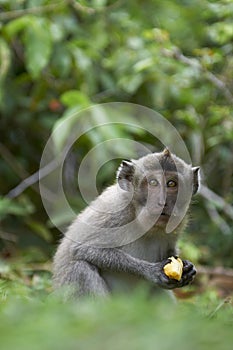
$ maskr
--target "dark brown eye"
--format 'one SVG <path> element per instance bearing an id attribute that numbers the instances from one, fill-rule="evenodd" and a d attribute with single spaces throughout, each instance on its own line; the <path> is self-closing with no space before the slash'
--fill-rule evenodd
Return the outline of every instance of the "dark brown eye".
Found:
<path id="1" fill-rule="evenodd" d="M 172 180 L 169 180 L 167 183 L 167 187 L 176 187 L 177 185 L 176 181 Z"/>
<path id="2" fill-rule="evenodd" d="M 149 182 L 150 185 L 153 186 L 158 186 L 159 182 L 155 179 L 151 179 Z"/>

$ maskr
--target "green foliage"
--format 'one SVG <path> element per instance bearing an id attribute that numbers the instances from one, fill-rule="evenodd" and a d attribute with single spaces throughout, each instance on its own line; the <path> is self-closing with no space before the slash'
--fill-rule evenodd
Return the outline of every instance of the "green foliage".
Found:
<path id="1" fill-rule="evenodd" d="M 55 133 L 53 139 L 58 154 L 67 140 L 78 117 L 69 118 L 76 112 L 99 103 L 120 101 L 141 104 L 161 113 L 173 124 L 186 142 L 194 163 L 202 166 L 203 182 L 224 200 L 209 199 L 199 196 L 192 210 L 192 219 L 181 243 L 182 256 L 198 263 L 233 266 L 232 249 L 233 244 L 232 218 L 226 208 L 232 201 L 233 101 L 232 92 L 233 56 L 232 1 L 224 0 L 176 0 L 128 1 L 106 0 L 76 1 L 34 0 L 22 1 L 0 0 L 0 194 L 0 242 L 2 250 L 0 264 L 0 333 L 2 349 L 124 349 L 216 349 L 227 350 L 232 348 L 232 304 L 220 302 L 215 291 L 211 289 L 205 294 L 174 306 L 169 299 L 147 299 L 145 290 L 129 296 L 119 296 L 103 301 L 84 300 L 80 302 L 63 304 L 59 298 L 51 294 L 50 256 L 59 234 L 49 221 L 42 204 L 37 184 L 19 192 L 28 182 L 20 182 L 38 170 L 43 149 L 52 130 L 60 125 L 59 133 Z M 126 129 L 119 125 L 95 129 L 80 138 L 78 147 L 73 147 L 78 163 L 90 149 L 111 138 L 127 138 L 142 142 L 153 148 L 157 142 L 148 133 L 132 128 Z M 104 165 L 97 177 L 97 186 L 100 190 L 112 182 L 118 163 L 117 159 Z M 58 202 L 54 201 L 54 216 L 60 224 L 68 224 L 70 218 Z M 77 192 L 75 183 L 75 191 L 68 189 L 67 197 L 77 212 L 85 205 Z M 97 153 L 95 161 L 106 159 L 108 150 L 104 149 Z M 75 164 L 71 160 L 71 171 L 76 172 Z M 108 122 L 108 115 L 102 115 L 103 122 Z M 87 175 L 86 187 L 90 181 Z"/>
<path id="2" fill-rule="evenodd" d="M 232 321 L 233 313 L 230 301 L 221 302 L 213 289 L 188 301 L 180 301 L 176 303 L 169 297 L 164 295 L 148 298 L 148 291 L 143 285 L 135 292 L 128 295 L 116 295 L 112 298 L 95 300 L 89 298 L 78 301 L 64 303 L 61 295 L 55 295 L 51 289 L 51 274 L 47 271 L 51 268 L 48 263 L 43 263 L 44 257 L 39 250 L 27 250 L 22 258 L 11 260 L 0 260 L 0 333 L 2 349 L 50 349 L 109 349 L 126 349 L 153 349 L 158 347 L 162 349 L 169 349 L 176 346 L 180 349 L 198 349 L 203 350 L 211 348 L 213 350 L 217 349 L 230 350 L 232 341 Z"/>
<path id="3" fill-rule="evenodd" d="M 22 41 L 25 47 L 25 63 L 29 73 L 32 78 L 39 78 L 42 70 L 48 63 L 51 54 L 52 44 L 50 32 L 49 23 L 46 19 L 33 16 L 26 15 L 9 23 L 5 28 L 5 32 L 7 37 L 12 38 L 23 30 Z"/>
<path id="4" fill-rule="evenodd" d="M 26 2 L 5 0 L 0 2 L 0 104 L 1 112 L 0 135 L 0 172 L 4 180 L 0 182 L 0 211 L 2 219 L 0 237 L 11 237 L 9 233 L 17 236 L 17 243 L 2 238 L 2 245 L 7 252 L 14 255 L 17 247 L 38 245 L 49 254 L 48 243 L 57 238 L 57 232 L 49 226 L 38 191 L 37 185 L 31 187 L 15 198 L 5 198 L 9 191 L 38 169 L 42 152 L 51 131 L 74 113 L 94 104 L 116 101 L 124 101 L 144 105 L 162 113 L 177 129 L 187 144 L 195 165 L 201 164 L 205 183 L 228 203 L 232 203 L 232 144 L 233 136 L 232 101 L 233 50 L 232 37 L 232 2 L 224 0 L 166 1 L 154 0 L 143 3 L 139 0 L 126 2 L 109 0 L 73 1 L 31 0 Z M 198 203 L 193 210 L 193 220 L 189 227 L 191 244 L 207 247 L 210 259 L 202 258 L 206 263 L 217 263 L 233 266 L 232 253 L 232 220 L 223 208 L 199 196 Z M 113 137 L 124 137 L 155 145 L 150 136 L 136 130 L 124 130 L 119 126 L 102 130 L 94 130 L 83 137 L 76 151 L 79 161 L 94 145 Z M 112 182 L 117 163 L 107 164 L 98 178 L 97 188 L 102 188 Z M 72 118 L 53 139 L 58 152 L 68 138 L 73 126 Z M 68 219 L 59 204 L 55 202 L 55 215 L 61 223 L 67 224 Z M 69 200 L 78 212 L 83 208 L 83 201 L 70 193 Z M 103 159 L 106 154 L 99 154 Z"/>
<path id="5" fill-rule="evenodd" d="M 20 215 L 28 215 L 34 211 L 32 204 L 27 201 L 27 197 L 21 197 L 19 201 L 13 201 L 8 198 L 6 198 L 2 197 L 4 198 L 0 198 L 0 218 L 2 219 L 9 214 Z"/>
<path id="6" fill-rule="evenodd" d="M 2 349 L 42 349 L 110 349 L 152 349 L 156 348 L 163 349 L 170 349 L 176 347 L 180 349 L 188 349 L 213 350 L 217 349 L 230 350 L 233 338 L 232 331 L 232 310 L 226 303 L 217 313 L 211 314 L 219 305 L 217 299 L 209 295 L 201 300 L 210 305 L 209 310 L 186 303 L 174 305 L 171 300 L 161 298 L 148 300 L 142 291 L 127 297 L 118 296 L 112 299 L 102 301 L 84 300 L 80 302 L 63 304 L 58 298 L 50 296 L 43 300 L 37 298 L 23 299 L 24 291 L 13 287 L 13 294 L 5 298 L 1 287 L 0 325 L 1 345 Z M 17 293 L 17 298 L 13 296 Z"/>

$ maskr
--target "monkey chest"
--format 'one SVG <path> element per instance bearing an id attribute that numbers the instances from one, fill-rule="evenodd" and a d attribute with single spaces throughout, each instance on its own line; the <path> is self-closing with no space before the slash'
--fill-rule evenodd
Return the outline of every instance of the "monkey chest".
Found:
<path id="1" fill-rule="evenodd" d="M 167 237 L 159 236 L 159 238 L 157 234 L 157 237 L 142 238 L 130 244 L 123 246 L 122 250 L 135 258 L 146 261 L 155 263 L 156 262 L 161 261 L 167 258 L 174 253 L 175 249 L 175 241 L 171 239 L 167 239 Z"/>
<path id="2" fill-rule="evenodd" d="M 124 272 L 104 271 L 101 274 L 112 294 L 113 293 L 129 293 L 143 285 L 143 284 L 150 285 L 150 282 L 145 281 L 141 278 L 137 276 Z"/>
<path id="3" fill-rule="evenodd" d="M 175 245 L 167 240 L 160 239 L 156 239 L 153 237 L 150 238 L 136 241 L 130 244 L 126 245 L 121 248 L 124 252 L 132 256 L 137 259 L 139 265 L 141 261 L 146 261 L 154 263 L 160 261 L 161 261 L 174 254 L 175 249 Z M 108 270 L 110 271 L 102 271 L 101 273 L 112 293 L 113 292 L 121 292 L 119 293 L 131 292 L 135 289 L 145 286 L 150 290 L 156 291 L 155 285 L 139 276 L 124 272 L 118 272 Z"/>

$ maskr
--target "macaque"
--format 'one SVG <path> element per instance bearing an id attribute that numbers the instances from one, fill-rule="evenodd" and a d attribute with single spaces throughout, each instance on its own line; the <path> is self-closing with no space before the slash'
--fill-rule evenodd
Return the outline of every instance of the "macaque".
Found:
<path id="1" fill-rule="evenodd" d="M 123 160 L 117 172 L 116 182 L 105 190 L 82 212 L 78 215 L 67 231 L 60 244 L 54 257 L 53 272 L 54 290 L 62 288 L 69 290 L 67 298 L 78 298 L 84 296 L 105 296 L 117 292 L 123 293 L 132 291 L 143 281 L 152 292 L 161 289 L 172 289 L 185 286 L 192 282 L 196 273 L 194 265 L 187 260 L 183 260 L 183 272 L 180 281 L 167 277 L 162 268 L 169 262 L 168 258 L 177 255 L 177 241 L 188 221 L 187 211 L 191 197 L 198 191 L 199 183 L 199 167 L 192 167 L 166 149 L 162 152 L 149 154 L 137 160 Z"/>

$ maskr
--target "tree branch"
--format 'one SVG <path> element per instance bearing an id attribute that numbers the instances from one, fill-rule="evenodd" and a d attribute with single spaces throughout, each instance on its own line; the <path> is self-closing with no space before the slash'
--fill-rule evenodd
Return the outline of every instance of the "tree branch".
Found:
<path id="1" fill-rule="evenodd" d="M 210 319 L 216 316 L 217 312 L 226 304 L 232 304 L 232 300 L 231 297 L 226 297 L 225 299 L 221 301 L 217 307 L 216 307 L 214 311 L 209 314 L 209 319 Z"/>
<path id="2" fill-rule="evenodd" d="M 195 58 L 196 59 L 186 57 L 179 49 L 171 50 L 166 49 L 162 49 L 162 53 L 164 56 L 174 58 L 179 61 L 194 68 L 196 68 L 200 71 L 205 74 L 206 78 L 217 88 L 222 91 L 222 92 L 227 100 L 231 103 L 233 103 L 233 96 L 231 92 L 228 88 L 226 84 L 212 73 L 212 72 L 208 71 L 205 67 L 203 67 L 199 60 Z"/>
<path id="3" fill-rule="evenodd" d="M 224 276 L 233 278 L 233 269 L 229 268 L 219 267 L 215 267 L 201 266 L 197 266 L 198 274 L 204 274 L 213 277 L 220 277 Z"/>
<path id="4" fill-rule="evenodd" d="M 229 204 L 221 197 L 207 187 L 203 185 L 202 185 L 199 192 L 200 195 L 209 201 L 213 203 L 220 209 L 229 217 L 233 220 L 233 207 Z"/>
<path id="5" fill-rule="evenodd" d="M 25 9 L 21 9 L 17 10 L 7 11 L 0 13 L 0 19 L 1 21 L 14 19 L 28 14 L 33 14 L 37 15 L 43 13 L 52 11 L 60 6 L 63 7 L 65 3 L 65 1 L 60 1 L 56 3 L 43 6 L 33 7 Z"/>
<path id="6" fill-rule="evenodd" d="M 0 230 L 0 237 L 1 239 L 13 242 L 17 242 L 18 240 L 17 236 L 15 234 Z"/>
<path id="7" fill-rule="evenodd" d="M 217 210 L 210 201 L 206 201 L 206 208 L 210 217 L 212 220 L 218 227 L 223 234 L 228 235 L 232 233 L 232 231 L 230 227 L 220 214 L 219 214 Z"/>
<path id="8" fill-rule="evenodd" d="M 117 0 L 113 3 L 109 5 L 105 6 L 97 7 L 95 8 L 87 6 L 82 5 L 78 2 L 74 0 L 69 0 L 69 1 L 71 5 L 76 11 L 86 13 L 90 15 L 93 14 L 97 13 L 101 13 L 105 11 L 112 10 L 115 8 L 117 8 L 122 2 L 122 0 Z"/>
<path id="9" fill-rule="evenodd" d="M 38 182 L 40 180 L 39 179 L 43 178 L 49 174 L 57 168 L 60 163 L 60 161 L 56 159 L 54 159 L 54 160 L 47 164 L 44 168 L 40 169 L 30 176 L 25 179 L 19 184 L 14 188 L 8 192 L 7 197 L 9 198 L 13 198 L 17 197 L 29 187 Z M 48 199 L 51 199 L 51 197 L 55 197 L 53 196 L 55 195 L 46 189 L 45 194 L 47 191 L 47 195 Z"/>
<path id="10" fill-rule="evenodd" d="M 25 183 L 30 176 L 29 175 L 21 165 L 16 158 L 9 150 L 9 149 L 5 147 L 5 145 L 0 142 L 0 154 L 5 161 L 12 169 L 17 175 L 23 181 L 8 193 L 6 196 L 10 198 L 14 198 L 21 194 L 24 190 L 30 186 L 38 193 L 40 193 L 39 188 L 36 187 L 38 186 L 32 186 L 39 180 L 37 180 L 31 184 L 25 187 Z M 43 188 L 43 192 L 46 197 L 46 199 L 50 200 L 55 199 L 53 194 L 47 189 Z"/>
<path id="11" fill-rule="evenodd" d="M 17 160 L 14 156 L 5 145 L 0 142 L 0 153 L 2 157 L 5 161 L 14 171 L 21 179 L 24 179 L 28 174 Z"/>

